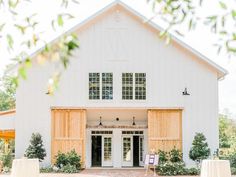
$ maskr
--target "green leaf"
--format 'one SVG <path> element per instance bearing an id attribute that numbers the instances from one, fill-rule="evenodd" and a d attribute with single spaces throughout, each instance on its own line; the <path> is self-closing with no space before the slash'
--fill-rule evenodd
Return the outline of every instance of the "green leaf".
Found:
<path id="1" fill-rule="evenodd" d="M 27 28 L 26 26 L 23 26 L 15 24 L 14 26 L 23 34 L 25 34 L 25 32 Z"/>
<path id="2" fill-rule="evenodd" d="M 60 15 L 62 14 L 58 15 L 57 20 L 57 22 L 60 27 L 62 27 L 64 23 L 62 15 Z"/>
<path id="3" fill-rule="evenodd" d="M 231 13 L 233 19 L 236 19 L 236 10 L 232 10 Z"/>
<path id="4" fill-rule="evenodd" d="M 163 30 L 159 33 L 159 37 L 162 38 L 167 34 L 167 30 Z"/>
<path id="5" fill-rule="evenodd" d="M 236 33 L 234 33 L 232 34 L 233 40 L 236 40 Z"/>
<path id="6" fill-rule="evenodd" d="M 9 34 L 7 34 L 7 39 L 8 45 L 10 49 L 13 49 L 13 46 L 14 42 L 12 36 Z"/>
<path id="7" fill-rule="evenodd" d="M 16 1 L 12 0 L 8 0 L 8 4 L 10 8 L 16 8 L 17 4 L 18 6 L 19 0 L 14 0 Z"/>
<path id="8" fill-rule="evenodd" d="M 224 15 L 221 19 L 221 24 L 223 28 L 225 25 L 225 18 Z"/>
<path id="9" fill-rule="evenodd" d="M 0 31 L 2 31 L 5 25 L 5 23 L 4 23 L 0 25 Z"/>
<path id="10" fill-rule="evenodd" d="M 32 66 L 31 60 L 28 56 L 28 59 L 27 57 L 25 61 L 25 65 L 28 69 L 29 68 Z"/>
<path id="11" fill-rule="evenodd" d="M 189 26 L 188 29 L 191 30 L 192 28 L 193 21 L 192 18 L 189 22 Z"/>
<path id="12" fill-rule="evenodd" d="M 27 78 L 26 69 L 25 67 L 21 66 L 18 70 L 18 72 L 19 76 L 25 80 Z"/>
<path id="13" fill-rule="evenodd" d="M 227 8 L 226 4 L 224 2 L 220 1 L 219 0 L 219 4 L 222 9 L 226 10 Z"/>
<path id="14" fill-rule="evenodd" d="M 11 81 L 14 86 L 17 87 L 18 87 L 19 83 L 18 77 L 12 77 Z"/>

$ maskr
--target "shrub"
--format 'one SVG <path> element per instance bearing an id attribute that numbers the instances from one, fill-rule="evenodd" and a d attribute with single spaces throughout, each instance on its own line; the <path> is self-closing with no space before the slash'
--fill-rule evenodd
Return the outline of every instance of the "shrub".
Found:
<path id="1" fill-rule="evenodd" d="M 168 162 L 163 163 L 158 166 L 157 167 L 157 171 L 158 175 L 164 176 L 168 176 L 185 175 L 199 175 L 200 173 L 200 169 L 194 168 L 186 168 L 184 163 L 182 162 L 172 162 L 168 161 Z"/>
<path id="2" fill-rule="evenodd" d="M 157 167 L 157 172 L 159 175 L 168 176 L 184 175 L 185 173 L 185 168 L 184 170 L 185 164 L 182 162 L 175 162 L 175 163 L 168 161 L 163 163 L 158 166 Z"/>
<path id="3" fill-rule="evenodd" d="M 45 149 L 43 145 L 42 136 L 38 133 L 33 133 L 31 137 L 30 144 L 28 148 L 26 150 L 25 156 L 28 158 L 38 158 L 40 162 L 46 157 L 46 153 Z"/>
<path id="4" fill-rule="evenodd" d="M 234 153 L 230 154 L 228 158 L 230 162 L 230 166 L 236 168 L 236 152 L 232 152 Z"/>
<path id="5" fill-rule="evenodd" d="M 58 168 L 62 168 L 61 167 L 66 165 L 68 162 L 68 161 L 67 157 L 65 153 L 58 152 L 57 156 L 56 157 L 55 167 L 56 165 Z"/>
<path id="6" fill-rule="evenodd" d="M 235 167 L 231 167 L 231 173 L 232 175 L 236 175 L 236 168 Z"/>
<path id="7" fill-rule="evenodd" d="M 161 164 L 168 161 L 168 153 L 164 151 L 160 150 L 158 151 L 159 159 L 159 164 Z"/>
<path id="8" fill-rule="evenodd" d="M 79 168 L 78 170 L 75 165 L 68 164 L 64 166 L 60 169 L 60 172 L 69 173 L 75 173 L 79 172 Z"/>
<path id="9" fill-rule="evenodd" d="M 185 168 L 185 174 L 183 175 L 195 175 L 193 176 L 198 175 L 200 174 L 200 169 L 196 168 Z"/>
<path id="10" fill-rule="evenodd" d="M 173 148 L 169 153 L 169 157 L 171 162 L 182 162 L 183 161 L 182 158 L 182 153 L 178 148 L 177 150 L 174 146 L 174 150 Z"/>
<path id="11" fill-rule="evenodd" d="M 9 168 L 13 167 L 12 166 L 13 157 L 11 151 L 7 151 L 9 152 L 6 152 L 2 154 L 1 153 L 0 160 L 2 161 L 3 167 Z"/>
<path id="12" fill-rule="evenodd" d="M 72 151 L 65 153 L 61 153 L 60 151 L 56 157 L 56 159 L 55 166 L 58 167 L 61 172 L 70 173 L 74 173 L 79 171 L 81 167 L 81 159 L 79 155 L 77 154 L 75 150 L 72 150 Z"/>
<path id="13" fill-rule="evenodd" d="M 208 142 L 207 144 L 205 136 L 201 133 L 196 133 L 196 134 L 193 141 L 192 145 L 192 149 L 191 147 L 189 154 L 190 159 L 191 159 L 199 164 L 201 160 L 206 159 L 209 157 L 210 153 L 210 149 L 208 147 Z"/>
<path id="14" fill-rule="evenodd" d="M 54 170 L 52 166 L 48 166 L 50 167 L 44 167 L 40 168 L 40 172 L 43 173 L 49 173 L 54 172 Z"/>

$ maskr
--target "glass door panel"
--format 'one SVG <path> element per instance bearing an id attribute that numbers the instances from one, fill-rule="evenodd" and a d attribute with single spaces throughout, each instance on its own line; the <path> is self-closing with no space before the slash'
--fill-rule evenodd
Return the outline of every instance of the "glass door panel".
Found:
<path id="1" fill-rule="evenodd" d="M 123 137 L 122 138 L 122 162 L 123 160 L 122 166 L 131 166 L 133 165 L 132 152 L 132 136 L 125 136 Z"/>
<path id="2" fill-rule="evenodd" d="M 140 155 L 139 153 L 139 158 L 140 160 L 139 165 L 142 166 L 144 165 L 144 158 L 143 160 L 144 156 L 144 140 L 143 136 L 140 136 L 139 139 L 139 144 L 140 142 L 139 146 L 140 150 L 139 151 Z"/>
<path id="3" fill-rule="evenodd" d="M 102 156 L 103 156 L 102 166 L 112 166 L 112 137 L 107 136 L 103 136 L 103 152 Z"/>

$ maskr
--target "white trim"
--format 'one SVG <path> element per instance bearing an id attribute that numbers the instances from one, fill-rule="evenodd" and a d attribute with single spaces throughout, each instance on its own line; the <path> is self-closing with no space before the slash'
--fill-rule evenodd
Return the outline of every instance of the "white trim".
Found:
<path id="1" fill-rule="evenodd" d="M 126 10 L 130 12 L 138 17 L 143 21 L 144 21 L 155 29 L 159 31 L 163 29 L 163 28 L 156 23 L 151 20 L 148 19 L 143 15 L 131 7 L 124 3 L 119 0 L 116 0 L 114 1 L 103 8 L 97 12 L 90 16 L 84 20 L 83 20 L 69 30 L 68 30 L 49 42 L 48 41 L 49 44 L 54 42 L 58 40 L 61 35 L 64 35 L 69 34 L 77 30 L 88 23 L 89 21 L 98 16 L 102 14 L 108 10 L 116 5 L 120 5 L 122 7 Z M 204 55 L 180 39 L 178 39 L 175 35 L 170 33 L 171 36 L 174 41 L 179 44 L 183 47 L 191 52 L 204 62 L 216 70 L 218 75 L 218 80 L 222 80 L 228 73 L 228 71 L 219 65 L 214 62 Z M 30 56 L 31 58 L 35 56 L 36 54 L 44 49 L 44 46 L 33 52 Z M 16 69 L 15 67 L 19 64 L 16 64 L 16 65 L 9 69 L 10 70 Z"/>
<path id="2" fill-rule="evenodd" d="M 131 110 L 135 109 L 144 110 L 154 109 L 165 110 L 184 110 L 184 107 L 147 107 L 149 106 L 145 107 L 128 107 L 124 106 L 116 107 L 90 107 L 86 106 L 84 107 L 68 106 L 52 106 L 50 107 L 51 111 L 53 109 L 76 109 L 83 110 L 96 109 L 100 110 L 102 109 L 106 109 L 110 110 L 113 109 L 122 110 L 126 109 Z"/>

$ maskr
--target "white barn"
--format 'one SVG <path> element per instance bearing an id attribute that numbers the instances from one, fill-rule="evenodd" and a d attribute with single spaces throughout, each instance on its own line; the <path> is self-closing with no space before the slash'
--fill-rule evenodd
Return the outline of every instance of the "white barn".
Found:
<path id="1" fill-rule="evenodd" d="M 15 121 L 16 143 L 16 158 L 22 157 L 28 145 L 32 133 L 38 132 L 42 135 L 47 154 L 44 164 L 50 164 L 57 152 L 75 149 L 82 157 L 84 167 L 88 168 L 96 166 L 108 166 L 116 168 L 131 166 L 142 166 L 144 157 L 151 149 L 160 149 L 168 151 L 175 146 L 183 151 L 184 162 L 191 164 L 188 155 L 195 132 L 203 132 L 212 151 L 218 149 L 218 81 L 228 74 L 225 70 L 176 38 L 167 47 L 162 40 L 157 37 L 159 29 L 158 25 L 152 22 L 144 23 L 145 18 L 138 12 L 119 1 L 115 1 L 74 28 L 79 37 L 80 47 L 75 53 L 69 67 L 63 74 L 59 88 L 53 97 L 45 94 L 45 85 L 53 69 L 50 64 L 43 67 L 35 65 L 30 69 L 27 81 L 21 83 L 16 93 L 16 116 Z M 190 95 L 183 94 L 185 87 Z"/>

